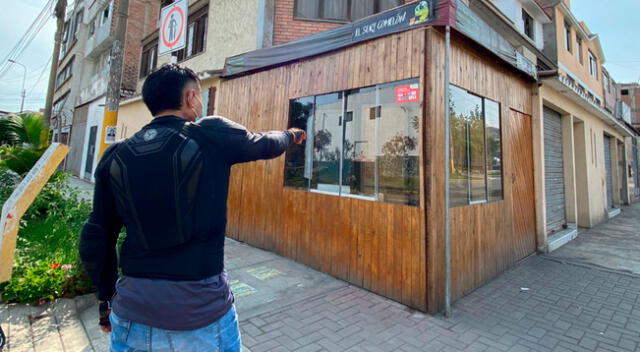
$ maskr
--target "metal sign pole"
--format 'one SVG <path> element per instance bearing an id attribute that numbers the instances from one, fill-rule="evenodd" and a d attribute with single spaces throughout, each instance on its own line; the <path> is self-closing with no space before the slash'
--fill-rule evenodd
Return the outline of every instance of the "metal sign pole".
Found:
<path id="1" fill-rule="evenodd" d="M 444 174 L 444 178 L 445 182 L 444 187 L 444 237 L 445 281 L 445 317 L 451 317 L 451 260 L 450 237 L 450 200 L 449 187 L 450 165 L 450 117 L 449 104 L 450 96 L 449 92 L 450 72 L 450 27 L 446 25 L 445 46 L 445 56 L 444 87 L 445 91 L 444 114 Z"/>

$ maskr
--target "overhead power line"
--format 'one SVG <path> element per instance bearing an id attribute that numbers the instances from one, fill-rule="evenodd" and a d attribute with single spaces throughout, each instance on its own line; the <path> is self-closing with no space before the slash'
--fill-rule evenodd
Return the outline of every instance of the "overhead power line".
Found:
<path id="1" fill-rule="evenodd" d="M 12 49 L 0 62 L 0 79 L 9 71 L 11 64 L 8 60 L 18 61 L 21 56 L 52 16 L 55 2 L 55 0 L 49 0 L 25 33 Z"/>

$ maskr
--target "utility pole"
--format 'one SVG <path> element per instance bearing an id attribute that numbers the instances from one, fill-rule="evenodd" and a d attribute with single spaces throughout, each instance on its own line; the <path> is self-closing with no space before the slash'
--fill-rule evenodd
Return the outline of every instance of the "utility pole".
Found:
<path id="1" fill-rule="evenodd" d="M 52 113 L 52 104 L 56 78 L 61 44 L 63 32 L 65 15 L 67 4 L 67 0 L 58 0 L 55 9 L 55 15 L 57 19 L 57 26 L 54 38 L 54 47 L 50 71 L 45 107 L 44 117 L 44 121 L 47 126 L 49 126 Z"/>
<path id="2" fill-rule="evenodd" d="M 108 145 L 105 141 L 107 127 L 115 127 L 117 124 L 117 117 L 120 99 L 123 68 L 124 47 L 129 6 L 129 0 L 118 0 L 118 18 L 115 36 L 110 53 L 109 82 L 108 82 L 102 128 L 100 147 L 98 154 L 98 160 Z"/>
<path id="3" fill-rule="evenodd" d="M 22 97 L 20 111 L 21 114 L 24 110 L 24 105 L 26 94 L 25 88 L 26 74 L 27 71 L 26 66 L 14 60 L 11 59 L 7 60 L 11 63 L 16 64 L 22 67 L 23 69 L 23 73 L 22 90 L 21 95 Z"/>

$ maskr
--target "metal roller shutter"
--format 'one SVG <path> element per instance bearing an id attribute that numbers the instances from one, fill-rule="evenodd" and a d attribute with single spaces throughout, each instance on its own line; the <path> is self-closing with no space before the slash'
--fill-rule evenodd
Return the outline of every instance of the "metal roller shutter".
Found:
<path id="1" fill-rule="evenodd" d="M 604 135 L 604 151 L 605 157 L 606 179 L 607 203 L 607 208 L 613 208 L 613 175 L 612 168 L 611 145 L 611 137 Z"/>
<path id="2" fill-rule="evenodd" d="M 561 119 L 560 114 L 552 110 L 544 107 L 544 125 L 545 177 L 546 217 L 547 233 L 552 233 L 563 229 L 566 224 L 565 203 L 564 168 L 563 161 L 563 137 Z"/>

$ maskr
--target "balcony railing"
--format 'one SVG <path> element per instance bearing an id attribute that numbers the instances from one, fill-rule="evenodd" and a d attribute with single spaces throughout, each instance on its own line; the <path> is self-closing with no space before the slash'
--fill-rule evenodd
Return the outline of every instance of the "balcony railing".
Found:
<path id="1" fill-rule="evenodd" d="M 94 33 L 87 40 L 85 47 L 85 56 L 91 58 L 95 58 L 109 46 L 113 38 L 112 33 L 111 19 L 109 18 L 102 25 L 95 24 L 96 28 Z"/>
<path id="2" fill-rule="evenodd" d="M 628 123 L 629 124 L 631 124 L 631 107 L 624 102 L 619 100 L 616 102 L 615 117 Z"/>

